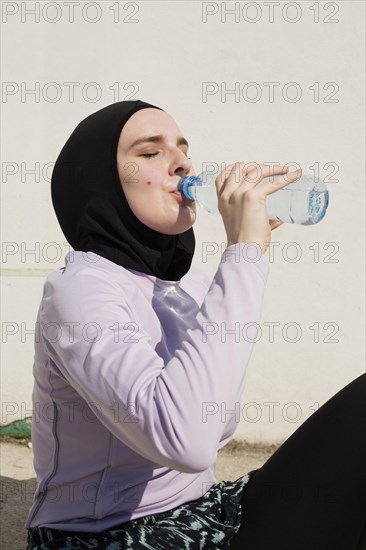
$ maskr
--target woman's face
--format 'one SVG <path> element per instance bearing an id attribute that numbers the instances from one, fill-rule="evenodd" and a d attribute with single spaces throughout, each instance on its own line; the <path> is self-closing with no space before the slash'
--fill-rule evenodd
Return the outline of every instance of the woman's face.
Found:
<path id="1" fill-rule="evenodd" d="M 175 193 L 179 179 L 183 176 L 190 175 L 195 175 L 191 161 L 188 157 L 188 147 L 178 127 L 173 119 L 168 113 L 152 108 L 146 108 L 138 111 L 132 115 L 122 129 L 117 150 L 117 164 L 120 181 L 129 206 L 137 218 L 148 227 L 164 234 L 174 235 L 185 232 L 194 224 L 196 217 L 196 203 L 185 199 L 179 194 Z M 154 136 L 161 136 L 151 141 L 147 139 Z M 135 140 L 140 140 L 146 138 L 141 142 L 134 145 Z"/>

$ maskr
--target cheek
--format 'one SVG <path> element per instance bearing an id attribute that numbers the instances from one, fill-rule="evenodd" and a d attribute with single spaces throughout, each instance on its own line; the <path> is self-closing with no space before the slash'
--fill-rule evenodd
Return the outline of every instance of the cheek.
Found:
<path id="1" fill-rule="evenodd" d="M 150 223 L 151 219 L 156 219 L 156 212 L 161 210 L 162 201 L 161 200 L 162 181 L 163 176 L 160 170 L 154 169 L 149 169 L 144 166 L 143 168 L 138 167 L 133 177 L 125 187 L 125 195 L 130 207 L 136 216 L 144 223 Z"/>
<path id="2" fill-rule="evenodd" d="M 154 168 L 143 167 L 145 168 L 139 170 L 138 178 L 139 182 L 139 185 L 145 188 L 148 186 L 154 189 L 160 186 L 163 180 L 163 175 L 162 170 L 156 167 Z"/>
<path id="3" fill-rule="evenodd" d="M 141 202 L 145 203 L 145 208 L 150 209 L 153 202 L 157 208 L 159 203 L 160 205 L 163 198 L 163 188 L 162 184 L 163 180 L 163 176 L 157 170 L 151 171 L 145 169 L 144 172 L 139 174 L 138 183 L 134 190 L 134 196 Z"/>
<path id="4" fill-rule="evenodd" d="M 123 186 L 126 195 L 128 195 L 131 199 L 135 199 L 143 195 L 146 191 L 149 192 L 156 190 L 161 182 L 161 174 L 156 170 L 150 170 L 145 167 L 135 166 L 133 170 L 122 172 Z"/>

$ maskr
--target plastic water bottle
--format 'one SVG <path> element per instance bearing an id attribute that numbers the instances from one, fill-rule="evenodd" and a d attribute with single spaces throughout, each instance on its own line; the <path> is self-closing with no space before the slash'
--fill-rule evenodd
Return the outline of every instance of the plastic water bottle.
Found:
<path id="1" fill-rule="evenodd" d="M 300 178 L 266 197 L 266 202 L 269 219 L 304 225 L 313 225 L 322 220 L 326 212 L 329 201 L 329 193 L 324 182 L 320 180 L 316 181 L 312 175 L 302 175 Z M 190 176 L 182 177 L 178 183 L 178 190 L 185 198 L 197 201 L 200 207 L 213 214 L 219 214 L 215 180 L 217 175 L 224 170 L 217 167 L 212 170 L 202 172 L 199 176 Z M 278 174 L 263 178 L 259 185 L 273 180 L 282 174 Z"/>

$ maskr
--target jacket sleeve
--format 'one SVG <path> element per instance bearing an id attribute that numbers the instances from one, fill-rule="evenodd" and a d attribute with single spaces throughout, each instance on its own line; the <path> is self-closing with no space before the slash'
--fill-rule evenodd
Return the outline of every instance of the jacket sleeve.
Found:
<path id="1" fill-rule="evenodd" d="M 86 277 L 82 287 L 67 287 L 54 296 L 41 315 L 42 332 L 47 354 L 59 372 L 87 403 L 93 403 L 98 407 L 100 422 L 122 442 L 154 463 L 187 473 L 203 471 L 213 464 L 222 435 L 227 439 L 234 428 L 232 421 L 230 433 L 224 433 L 228 425 L 225 412 L 233 409 L 241 396 L 246 370 L 254 344 L 247 339 L 228 336 L 235 327 L 241 329 L 247 323 L 259 323 L 263 297 L 269 266 L 267 258 L 262 254 L 256 261 L 247 261 L 248 244 L 240 243 L 228 247 L 224 252 L 217 270 L 192 326 L 187 332 L 186 337 L 171 359 L 165 364 L 150 344 L 149 334 L 133 322 L 133 314 L 127 300 L 100 273 Z M 70 330 L 60 330 L 56 338 L 45 325 L 56 323 Z"/>

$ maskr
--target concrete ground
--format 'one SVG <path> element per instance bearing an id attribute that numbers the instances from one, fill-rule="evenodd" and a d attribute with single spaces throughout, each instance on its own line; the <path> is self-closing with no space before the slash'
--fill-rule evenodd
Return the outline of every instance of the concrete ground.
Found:
<path id="1" fill-rule="evenodd" d="M 24 526 L 28 511 L 31 505 L 36 484 L 35 474 L 33 468 L 33 455 L 27 441 L 4 440 L 0 441 L 1 473 L 0 520 L 0 549 L 5 550 L 25 550 L 27 543 L 26 530 Z M 216 473 L 217 480 L 234 480 L 251 470 L 262 466 L 278 447 L 274 445 L 268 447 L 256 445 L 251 445 L 231 440 L 218 454 Z"/>

